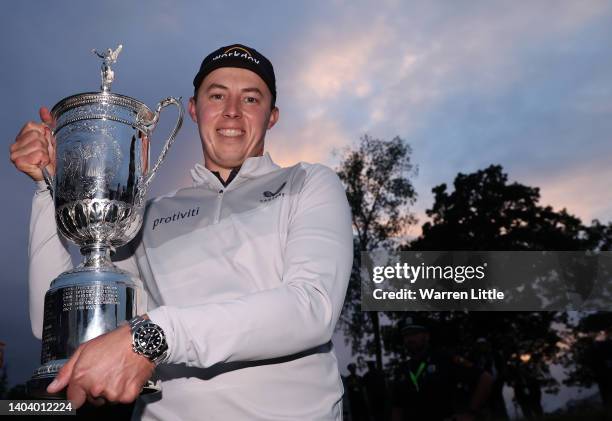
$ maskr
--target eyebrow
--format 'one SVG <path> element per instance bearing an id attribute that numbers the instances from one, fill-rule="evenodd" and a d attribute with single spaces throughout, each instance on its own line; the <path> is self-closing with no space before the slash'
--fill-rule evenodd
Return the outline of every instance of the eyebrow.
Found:
<path id="1" fill-rule="evenodd" d="M 247 87 L 249 88 L 244 88 L 240 91 L 244 93 L 249 93 L 253 92 L 257 93 L 261 96 L 263 97 L 264 96 L 262 92 L 259 88 L 255 87 Z M 228 90 L 229 88 L 221 84 L 216 83 L 212 83 L 212 84 L 208 86 L 206 90 L 207 92 L 211 90 L 216 89 Z"/>
<path id="2" fill-rule="evenodd" d="M 217 83 L 213 83 L 207 87 L 206 91 L 209 91 L 213 89 L 220 89 L 227 90 L 229 89 L 225 86 Z"/>
<path id="3" fill-rule="evenodd" d="M 264 96 L 262 92 L 259 88 L 255 87 L 248 87 L 250 88 L 245 88 L 241 90 L 243 93 L 247 93 L 254 92 L 258 94 L 263 97 Z"/>

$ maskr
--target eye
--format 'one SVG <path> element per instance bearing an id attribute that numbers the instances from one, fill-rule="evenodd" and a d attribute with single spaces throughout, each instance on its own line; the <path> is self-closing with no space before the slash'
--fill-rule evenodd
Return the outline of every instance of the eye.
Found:
<path id="1" fill-rule="evenodd" d="M 258 103 L 258 99 L 254 97 L 250 96 L 249 97 L 245 97 L 244 102 L 246 103 L 253 104 Z"/>
<path id="2" fill-rule="evenodd" d="M 223 94 L 218 94 L 218 93 L 216 94 L 211 94 L 209 98 L 212 100 L 217 101 L 222 100 L 223 98 Z"/>

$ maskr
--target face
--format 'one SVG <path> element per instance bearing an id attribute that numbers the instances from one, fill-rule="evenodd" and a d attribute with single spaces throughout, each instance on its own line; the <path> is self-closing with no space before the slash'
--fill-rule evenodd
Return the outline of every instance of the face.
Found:
<path id="1" fill-rule="evenodd" d="M 416 332 L 411 334 L 406 334 L 404 337 L 404 345 L 409 354 L 413 356 L 419 356 L 426 351 L 427 347 L 429 343 L 429 332 Z"/>
<path id="2" fill-rule="evenodd" d="M 264 142 L 266 131 L 274 126 L 279 116 L 278 108 L 271 109 L 272 94 L 263 80 L 256 73 L 245 69 L 228 67 L 217 69 L 208 74 L 199 87 L 196 98 L 191 98 L 189 104 L 189 114 L 198 127 L 205 158 L 205 166 L 212 171 L 227 171 L 242 164 L 249 157 L 262 156 L 264 149 Z"/>

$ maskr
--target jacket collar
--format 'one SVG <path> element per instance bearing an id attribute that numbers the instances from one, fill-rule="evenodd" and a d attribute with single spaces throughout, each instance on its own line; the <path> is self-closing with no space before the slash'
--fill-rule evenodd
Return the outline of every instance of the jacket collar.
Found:
<path id="1" fill-rule="evenodd" d="M 229 185 L 236 183 L 236 179 L 243 178 L 256 178 L 281 168 L 277 164 L 273 162 L 268 152 L 267 151 L 264 155 L 256 157 L 248 157 L 243 163 L 236 177 Z M 191 171 L 194 186 L 198 186 L 203 184 L 207 184 L 212 187 L 222 186 L 221 183 L 214 174 L 203 165 L 198 162 Z"/>

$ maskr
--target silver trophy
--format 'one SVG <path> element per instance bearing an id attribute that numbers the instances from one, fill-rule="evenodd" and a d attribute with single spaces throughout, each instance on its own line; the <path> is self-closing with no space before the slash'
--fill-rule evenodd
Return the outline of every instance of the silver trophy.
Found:
<path id="1" fill-rule="evenodd" d="M 99 57 L 103 59 L 101 92 L 77 94 L 63 99 L 53 107 L 51 112 L 56 122 L 53 132 L 56 140 L 56 174 L 52 178 L 44 168 L 43 173 L 54 200 L 57 228 L 66 237 L 78 245 L 84 258 L 77 268 L 63 273 L 53 280 L 45 296 L 41 364 L 27 384 L 29 395 L 44 398 L 63 398 L 62 394 L 50 396 L 45 389 L 80 344 L 115 328 L 138 314 L 137 301 L 138 290 L 136 281 L 132 275 L 114 266 L 110 259 L 110 251 L 127 243 L 136 235 L 142 225 L 144 199 L 149 186 L 181 127 L 184 113 L 180 100 L 169 98 L 160 101 L 154 112 L 137 99 L 109 92 L 115 75 L 110 65 L 115 63 L 122 48 L 121 44 L 114 51 L 109 49 L 103 54 L 93 51 Z M 149 139 L 158 122 L 161 110 L 170 105 L 178 107 L 178 119 L 153 168 L 149 167 Z M 149 391 L 154 391 L 156 386 L 149 382 Z"/>

